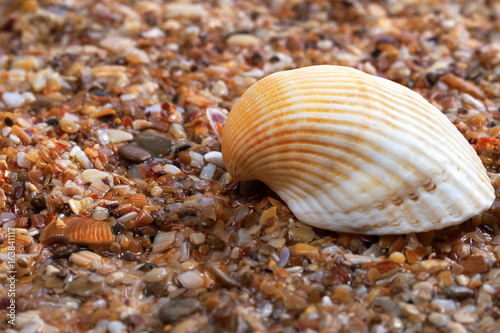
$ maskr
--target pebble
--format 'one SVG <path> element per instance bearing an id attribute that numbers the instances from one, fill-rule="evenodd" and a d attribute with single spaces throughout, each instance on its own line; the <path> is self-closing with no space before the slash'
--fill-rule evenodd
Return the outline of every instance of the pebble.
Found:
<path id="1" fill-rule="evenodd" d="M 79 146 L 74 146 L 70 152 L 70 156 L 76 158 L 85 169 L 88 169 L 93 168 L 93 164 L 89 159 L 85 153 L 83 152 Z"/>
<path id="2" fill-rule="evenodd" d="M 268 245 L 269 245 L 277 249 L 281 248 L 285 245 L 286 241 L 286 239 L 284 238 L 276 238 L 268 241 Z"/>
<path id="3" fill-rule="evenodd" d="M 450 322 L 450 318 L 447 315 L 435 312 L 432 312 L 428 317 L 429 322 L 430 322 L 437 327 L 441 327 L 441 326 L 445 325 Z"/>
<path id="4" fill-rule="evenodd" d="M 420 312 L 416 306 L 412 304 L 401 302 L 400 301 L 399 305 L 402 310 L 403 314 L 412 322 L 416 323 L 419 322 L 423 322 L 425 319 L 425 315 L 421 313 Z"/>
<path id="5" fill-rule="evenodd" d="M 5 92 L 2 94 L 2 98 L 5 103 L 8 107 L 18 107 L 24 104 L 25 102 L 25 98 L 20 93 L 14 92 Z"/>
<path id="6" fill-rule="evenodd" d="M 204 233 L 198 232 L 199 233 L 194 233 L 190 235 L 190 239 L 193 244 L 198 245 L 199 245 L 205 242 L 206 237 Z"/>
<path id="7" fill-rule="evenodd" d="M 204 155 L 204 158 L 206 162 L 212 163 L 222 168 L 225 168 L 224 165 L 221 152 L 213 151 L 214 152 L 209 152 Z"/>
<path id="8" fill-rule="evenodd" d="M 447 299 L 435 299 L 431 301 L 432 305 L 438 308 L 441 313 L 446 313 L 454 311 L 457 309 L 457 305 L 456 301 L 451 300 Z"/>
<path id="9" fill-rule="evenodd" d="M 135 163 L 141 163 L 146 161 L 150 159 L 152 156 L 149 152 L 140 147 L 136 145 L 130 144 L 128 144 L 123 146 L 118 149 L 118 154 L 124 159 L 130 162 Z"/>
<path id="10" fill-rule="evenodd" d="M 318 253 L 318 249 L 315 247 L 307 244 L 301 243 L 300 243 L 293 245 L 291 248 L 291 253 L 294 255 L 300 255 L 307 256 L 314 255 Z"/>
<path id="11" fill-rule="evenodd" d="M 110 142 L 115 143 L 123 142 L 132 140 L 133 139 L 133 135 L 125 131 L 113 129 L 110 129 L 108 133 Z"/>
<path id="12" fill-rule="evenodd" d="M 105 285 L 104 282 L 94 283 L 89 280 L 87 276 L 80 276 L 68 284 L 65 289 L 68 292 L 76 295 L 85 297 L 97 294 L 103 290 Z"/>
<path id="13" fill-rule="evenodd" d="M 469 313 L 461 310 L 457 310 L 453 315 L 453 319 L 457 322 L 464 324 L 471 324 L 477 321 L 478 319 L 477 315 L 472 313 Z"/>
<path id="14" fill-rule="evenodd" d="M 449 333 L 466 333 L 467 331 L 463 325 L 459 323 L 454 322 L 450 322 L 446 325 L 446 329 L 445 331 Z"/>
<path id="15" fill-rule="evenodd" d="M 110 321 L 108 325 L 108 329 L 109 333 L 120 333 L 127 332 L 127 328 L 122 322 L 118 321 Z"/>
<path id="16" fill-rule="evenodd" d="M 147 282 L 156 282 L 162 280 L 167 274 L 167 272 L 165 268 L 161 267 L 159 268 L 154 268 L 144 275 L 142 279 Z"/>
<path id="17" fill-rule="evenodd" d="M 24 168 L 29 168 L 31 165 L 30 160 L 29 162 L 26 158 L 26 153 L 22 152 L 18 152 L 17 155 L 17 163 L 19 167 Z"/>
<path id="18" fill-rule="evenodd" d="M 91 182 L 96 179 L 105 179 L 108 175 L 108 173 L 106 172 L 95 169 L 87 169 L 82 172 L 80 176 L 82 181 L 86 183 L 89 182 Z"/>
<path id="19" fill-rule="evenodd" d="M 80 129 L 79 120 L 78 116 L 74 115 L 75 114 L 66 113 L 59 121 L 59 125 L 61 129 L 63 132 L 72 134 L 78 132 Z"/>
<path id="20" fill-rule="evenodd" d="M 182 286 L 188 289 L 192 289 L 199 288 L 203 286 L 205 281 L 204 280 L 199 271 L 193 270 L 194 271 L 189 271 L 182 273 L 177 276 L 177 279 Z"/>
<path id="21" fill-rule="evenodd" d="M 216 170 L 216 165 L 211 163 L 208 163 L 201 171 L 199 177 L 201 179 L 208 180 L 212 180 Z"/>
<path id="22" fill-rule="evenodd" d="M 328 51 L 332 49 L 333 47 L 333 42 L 330 40 L 321 40 L 320 42 L 319 40 L 317 44 L 318 48 L 322 51 Z"/>
<path id="23" fill-rule="evenodd" d="M 161 157 L 170 153 L 170 149 L 173 144 L 173 140 L 169 137 L 161 133 L 151 129 L 142 132 L 136 137 L 135 141 L 137 145 L 147 150 L 151 153 L 156 157 Z"/>
<path id="24" fill-rule="evenodd" d="M 191 159 L 190 165 L 193 167 L 201 169 L 204 165 L 203 155 L 200 154 L 194 151 L 189 151 L 189 156 Z"/>
<path id="25" fill-rule="evenodd" d="M 212 91 L 215 95 L 223 97 L 228 95 L 229 90 L 225 82 L 221 80 L 219 80 L 213 85 L 212 90 Z"/>
<path id="26" fill-rule="evenodd" d="M 451 286 L 451 287 L 443 289 L 444 294 L 448 297 L 453 298 L 460 301 L 465 299 L 472 298 L 474 295 L 474 291 L 464 286 Z"/>
<path id="27" fill-rule="evenodd" d="M 179 168 L 174 165 L 170 164 L 166 164 L 163 168 L 163 171 L 169 174 L 178 174 L 183 172 L 179 169 Z"/>
<path id="28" fill-rule="evenodd" d="M 253 238 L 249 233 L 248 229 L 244 228 L 240 228 L 237 233 L 236 236 L 236 245 L 239 246 L 246 246 L 250 244 L 253 240 Z"/>
<path id="29" fill-rule="evenodd" d="M 226 43 L 230 46 L 249 47 L 257 46 L 261 45 L 261 41 L 258 37 L 248 34 L 233 34 L 227 39 Z"/>
<path id="30" fill-rule="evenodd" d="M 292 240 L 304 242 L 310 242 L 314 239 L 315 233 L 311 228 L 306 228 L 308 227 L 299 228 L 293 227 L 289 229 L 289 235 Z"/>
<path id="31" fill-rule="evenodd" d="M 161 320 L 166 323 L 169 323 L 174 321 L 181 317 L 184 317 L 194 313 L 199 309 L 200 305 L 199 301 L 192 299 L 189 298 L 185 299 L 171 301 L 165 304 L 160 308 L 159 315 Z"/>
<path id="32" fill-rule="evenodd" d="M 208 14 L 206 10 L 202 6 L 198 4 L 182 3 L 170 3 L 165 6 L 165 16 L 167 19 L 172 18 L 177 18 L 181 17 L 190 18 L 197 18 L 206 17 Z"/>

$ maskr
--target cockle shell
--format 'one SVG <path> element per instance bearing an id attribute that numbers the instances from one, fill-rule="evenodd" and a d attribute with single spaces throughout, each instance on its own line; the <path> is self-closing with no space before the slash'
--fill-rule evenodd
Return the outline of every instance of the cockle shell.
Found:
<path id="1" fill-rule="evenodd" d="M 69 243 L 83 245 L 106 245 L 114 242 L 115 236 L 112 234 L 110 226 L 104 221 L 89 218 L 75 217 L 73 216 L 53 221 L 43 229 L 40 235 L 40 241 L 43 243 Z"/>
<path id="2" fill-rule="evenodd" d="M 483 165 L 474 150 L 450 121 L 436 108 L 417 93 L 399 84 L 351 68 L 335 66 L 314 66 L 271 74 L 253 85 L 244 93 L 228 116 L 223 130 L 222 153 L 225 166 L 229 173 L 238 180 L 259 180 L 265 183 L 283 199 L 298 219 L 312 226 L 335 231 L 374 234 L 421 232 L 457 224 L 489 208 L 494 200 L 494 191 Z"/>

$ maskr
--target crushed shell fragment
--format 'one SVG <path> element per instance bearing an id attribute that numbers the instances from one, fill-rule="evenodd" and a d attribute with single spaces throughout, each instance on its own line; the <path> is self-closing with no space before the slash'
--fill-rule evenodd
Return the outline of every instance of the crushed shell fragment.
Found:
<path id="1" fill-rule="evenodd" d="M 105 245 L 114 242 L 115 236 L 112 234 L 110 226 L 104 221 L 87 218 L 77 217 L 68 217 L 61 219 L 63 220 L 58 219 L 52 222 L 41 231 L 40 240 L 43 243 L 59 242 L 83 245 Z"/>
<path id="2" fill-rule="evenodd" d="M 451 122 L 436 108 L 417 93 L 399 84 L 351 68 L 336 66 L 313 66 L 272 74 L 252 85 L 242 96 L 228 116 L 222 135 L 222 152 L 224 164 L 229 173 L 238 180 L 259 180 L 265 183 L 283 199 L 298 219 L 312 226 L 335 231 L 374 234 L 421 232 L 458 224 L 490 207 L 494 199 L 494 191 L 482 163 L 473 149 Z"/>

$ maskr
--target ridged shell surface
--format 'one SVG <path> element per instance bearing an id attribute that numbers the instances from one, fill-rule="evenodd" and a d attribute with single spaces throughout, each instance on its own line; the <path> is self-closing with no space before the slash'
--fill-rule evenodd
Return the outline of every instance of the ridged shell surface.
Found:
<path id="1" fill-rule="evenodd" d="M 251 86 L 242 96 L 228 116 L 223 132 L 222 151 L 225 166 L 229 173 L 238 180 L 259 180 L 265 183 L 283 199 L 298 219 L 310 225 L 336 231 L 373 234 L 421 232 L 457 224 L 489 208 L 494 200 L 494 191 L 483 165 L 474 150 L 450 121 L 436 108 L 417 93 L 399 84 L 351 68 L 336 66 L 313 66 L 269 75 Z"/>
<path id="2" fill-rule="evenodd" d="M 61 220 L 65 226 L 57 225 L 56 221 L 52 222 L 42 230 L 40 237 L 41 243 L 59 242 L 61 241 L 67 243 L 87 245 L 93 244 L 98 245 L 103 245 L 112 243 L 115 239 L 108 224 L 104 221 L 87 218 L 77 217 L 67 217 Z"/>

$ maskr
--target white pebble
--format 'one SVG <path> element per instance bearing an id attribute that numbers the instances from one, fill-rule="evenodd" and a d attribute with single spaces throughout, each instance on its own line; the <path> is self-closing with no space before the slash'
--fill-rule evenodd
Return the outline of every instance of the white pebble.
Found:
<path id="1" fill-rule="evenodd" d="M 163 171 L 169 174 L 178 174 L 182 172 L 179 168 L 171 164 L 168 164 L 163 167 Z"/>
<path id="2" fill-rule="evenodd" d="M 101 144 L 105 145 L 109 143 L 110 139 L 107 131 L 102 129 L 99 129 L 97 130 L 98 138 Z"/>
<path id="3" fill-rule="evenodd" d="M 205 161 L 212 163 L 222 168 L 226 168 L 224 166 L 222 155 L 222 153 L 217 151 L 213 151 L 205 154 L 204 157 Z"/>
<path id="4" fill-rule="evenodd" d="M 17 135 L 13 134 L 10 134 L 9 137 L 9 139 L 13 141 L 14 143 L 18 144 L 22 141 L 20 139 Z"/>
<path id="5" fill-rule="evenodd" d="M 20 94 L 16 92 L 5 92 L 2 94 L 2 98 L 8 107 L 18 107 L 24 104 L 25 102 L 25 98 Z"/>
<path id="6" fill-rule="evenodd" d="M 320 40 L 322 41 L 318 41 L 317 45 L 319 49 L 323 51 L 327 51 L 331 50 L 333 46 L 333 42 L 330 40 Z"/>
<path id="7" fill-rule="evenodd" d="M 133 135 L 127 132 L 120 130 L 111 129 L 108 133 L 110 142 L 115 143 L 123 142 L 132 140 L 133 139 Z"/>
<path id="8" fill-rule="evenodd" d="M 154 197 L 159 197 L 163 195 L 163 190 L 158 186 L 154 186 L 150 191 L 151 195 Z"/>
<path id="9" fill-rule="evenodd" d="M 79 146 L 74 146 L 70 152 L 70 156 L 72 157 L 76 157 L 76 158 L 81 165 L 86 169 L 94 168 L 93 167 L 94 165 L 93 164 L 88 158 L 84 152 L 83 152 Z"/>
<path id="10" fill-rule="evenodd" d="M 142 33 L 142 37 L 149 39 L 152 39 L 165 36 L 164 35 L 164 32 L 158 28 L 156 27 L 152 29 L 144 32 Z"/>
<path id="11" fill-rule="evenodd" d="M 191 159 L 191 161 L 190 165 L 193 167 L 197 168 L 201 168 L 204 166 L 203 155 L 193 151 L 189 151 L 189 155 Z"/>
<path id="12" fill-rule="evenodd" d="M 163 279 L 167 274 L 167 272 L 165 268 L 161 267 L 160 268 L 156 268 L 152 269 L 147 273 L 144 275 L 142 279 L 147 282 L 157 282 Z"/>
<path id="13" fill-rule="evenodd" d="M 11 127 L 7 126 L 6 126 L 2 128 L 2 136 L 4 136 L 4 137 L 8 135 L 11 131 Z"/>
<path id="14" fill-rule="evenodd" d="M 122 333 L 127 331 L 127 328 L 122 322 L 118 321 L 110 321 L 108 325 L 108 329 L 109 333 Z"/>
<path id="15" fill-rule="evenodd" d="M 22 95 L 25 99 L 27 101 L 30 103 L 36 101 L 36 98 L 34 94 L 30 92 L 24 92 Z"/>
<path id="16" fill-rule="evenodd" d="M 94 211 L 91 218 L 99 220 L 104 220 L 108 218 L 109 216 L 109 212 L 106 208 L 98 206 L 97 206 Z"/>
<path id="17" fill-rule="evenodd" d="M 201 179 L 208 180 L 212 180 L 216 170 L 216 165 L 211 163 L 208 163 L 201 171 L 199 177 Z"/>
<path id="18" fill-rule="evenodd" d="M 156 113 L 161 111 L 161 105 L 159 104 L 153 104 L 155 105 L 148 106 L 145 108 L 145 112 L 148 113 Z"/>
<path id="19" fill-rule="evenodd" d="M 88 169 L 84 171 L 83 171 L 80 176 L 81 176 L 81 180 L 86 183 L 87 182 L 91 182 L 95 179 L 103 179 L 107 177 L 108 175 L 108 173 L 95 169 Z"/>
<path id="20" fill-rule="evenodd" d="M 206 238 L 205 234 L 198 232 L 199 233 L 194 233 L 190 235 L 190 239 L 193 244 L 198 245 L 204 243 Z"/>
<path id="21" fill-rule="evenodd" d="M 199 272 L 195 270 L 191 270 L 193 271 L 188 271 L 178 275 L 177 279 L 182 286 L 188 289 L 193 289 L 202 287 L 204 284 L 204 280 L 200 273 L 201 272 Z"/>
<path id="22" fill-rule="evenodd" d="M 136 212 L 131 212 L 122 216 L 115 221 L 118 223 L 122 223 L 122 224 L 127 222 L 137 217 L 138 213 Z"/>
<path id="23" fill-rule="evenodd" d="M 136 99 L 137 97 L 133 94 L 122 94 L 120 97 L 121 100 L 124 101 L 131 101 Z"/>
<path id="24" fill-rule="evenodd" d="M 18 152 L 17 155 L 17 163 L 19 167 L 24 168 L 29 168 L 31 164 L 26 158 L 26 153 L 22 152 Z"/>
<path id="25" fill-rule="evenodd" d="M 228 88 L 224 81 L 220 80 L 219 80 L 213 85 L 212 90 L 212 91 L 215 95 L 222 96 L 227 96 L 228 92 Z"/>

